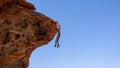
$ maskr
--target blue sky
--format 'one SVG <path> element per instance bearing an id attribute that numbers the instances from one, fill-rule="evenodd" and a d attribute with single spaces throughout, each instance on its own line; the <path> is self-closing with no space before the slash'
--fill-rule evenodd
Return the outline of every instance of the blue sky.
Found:
<path id="1" fill-rule="evenodd" d="M 62 32 L 60 40 L 61 47 L 59 48 L 54 48 L 54 44 L 55 38 L 48 44 L 45 46 L 40 47 L 35 50 L 34 51 L 31 56 L 29 68 L 120 68 L 120 0 L 27 0 L 30 2 L 34 4 L 37 12 L 40 12 L 56 20 L 60 23 Z"/>

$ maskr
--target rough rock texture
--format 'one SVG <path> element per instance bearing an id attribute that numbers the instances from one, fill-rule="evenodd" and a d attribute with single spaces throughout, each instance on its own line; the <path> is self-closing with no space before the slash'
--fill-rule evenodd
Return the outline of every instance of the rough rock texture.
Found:
<path id="1" fill-rule="evenodd" d="M 29 64 L 29 59 L 30 55 L 34 49 L 35 49 L 40 46 L 44 45 L 51 41 L 57 32 L 58 32 L 58 35 L 56 41 L 56 46 L 58 43 L 60 33 L 59 28 L 59 27 L 58 23 L 42 14 L 34 11 L 35 9 L 33 5 L 29 3 L 24 0 L 0 0 L 0 68 L 27 68 Z"/>

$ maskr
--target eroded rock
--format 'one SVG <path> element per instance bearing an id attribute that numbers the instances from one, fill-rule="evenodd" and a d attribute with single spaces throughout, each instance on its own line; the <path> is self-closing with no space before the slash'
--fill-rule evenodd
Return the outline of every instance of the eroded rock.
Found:
<path id="1" fill-rule="evenodd" d="M 50 42 L 53 38 L 57 32 L 60 32 L 59 29 L 58 23 L 46 16 L 40 13 L 34 11 L 35 9 L 33 5 L 29 3 L 24 0 L 17 0 L 19 1 L 13 0 L 0 0 L 0 68 L 27 68 L 29 64 L 29 58 L 33 50 L 40 46 L 44 45 Z M 59 42 L 57 41 L 56 41 L 57 43 Z M 57 40 L 59 39 L 58 37 Z"/>

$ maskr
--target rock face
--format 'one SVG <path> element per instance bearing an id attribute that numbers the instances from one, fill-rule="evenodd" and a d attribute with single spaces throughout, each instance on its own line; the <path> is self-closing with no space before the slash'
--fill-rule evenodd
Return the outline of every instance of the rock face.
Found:
<path id="1" fill-rule="evenodd" d="M 56 33 L 58 33 L 58 36 L 56 40 L 56 42 L 59 46 L 58 42 L 60 34 L 60 30 L 59 32 L 60 27 L 59 27 L 58 23 L 46 16 L 40 13 L 34 11 L 35 9 L 33 5 L 29 3 L 24 0 L 0 0 L 0 68 L 28 68 L 29 62 L 29 58 L 33 50 L 40 46 L 44 45 L 48 43 L 52 40 Z"/>

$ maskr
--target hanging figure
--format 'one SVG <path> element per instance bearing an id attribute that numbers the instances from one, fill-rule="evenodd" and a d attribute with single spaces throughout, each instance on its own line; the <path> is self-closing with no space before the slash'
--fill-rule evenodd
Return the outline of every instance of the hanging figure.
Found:
<path id="1" fill-rule="evenodd" d="M 61 28 L 57 21 L 53 21 L 56 23 L 57 27 L 56 26 L 57 32 L 57 37 L 56 38 L 54 47 L 55 47 L 59 48 L 60 46 L 59 41 L 61 33 Z"/>

